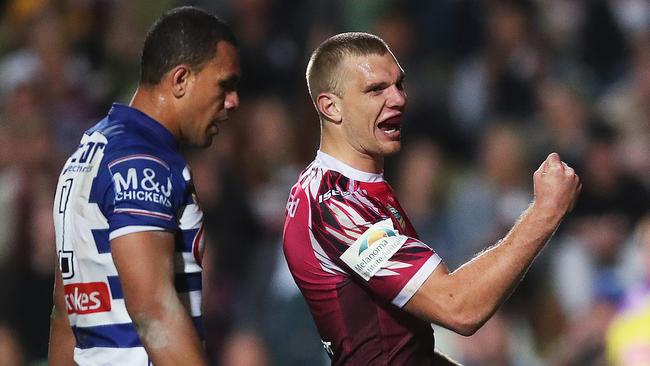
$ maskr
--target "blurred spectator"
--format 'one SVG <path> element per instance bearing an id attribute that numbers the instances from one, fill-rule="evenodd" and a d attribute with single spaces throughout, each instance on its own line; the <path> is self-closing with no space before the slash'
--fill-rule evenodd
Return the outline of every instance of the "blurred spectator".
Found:
<path id="1" fill-rule="evenodd" d="M 247 200 L 242 182 L 238 175 L 233 173 L 233 168 L 228 164 L 234 142 L 232 128 L 229 124 L 220 127 L 220 141 L 210 147 L 208 152 L 199 156 L 188 156 L 188 161 L 192 169 L 193 178 L 204 214 L 204 220 L 206 227 L 206 250 L 203 261 L 204 274 L 204 319 L 206 330 L 206 349 L 211 360 L 215 361 L 219 359 L 224 346 L 224 342 L 232 325 L 232 315 L 236 312 L 239 298 L 244 290 L 242 285 L 247 282 L 247 277 L 251 270 L 248 259 L 250 254 L 255 250 L 259 235 L 258 225 L 254 218 L 250 207 L 246 204 Z"/>
<path id="2" fill-rule="evenodd" d="M 25 349 L 25 358 L 28 362 L 45 359 L 47 352 L 47 340 L 53 278 L 54 248 L 51 189 L 56 172 L 53 167 L 58 157 L 50 128 L 37 102 L 38 98 L 35 87 L 29 83 L 17 87 L 8 94 L 1 114 L 4 125 L 1 129 L 7 144 L 2 147 L 7 151 L 0 169 L 3 178 L 0 191 L 12 197 L 5 196 L 8 211 L 3 213 L 11 225 L 2 235 L 10 240 L 3 248 L 5 256 L 0 272 L 4 280 L 0 287 L 4 295 L 0 303 L 0 318 L 11 327 Z"/>
<path id="3" fill-rule="evenodd" d="M 613 320 L 607 333 L 607 356 L 611 365 L 630 366 L 638 366 L 650 364 L 650 324 L 650 216 L 647 216 L 638 223 L 633 240 L 641 251 L 644 264 L 644 278 L 627 293 L 626 300 L 618 313 Z"/>
<path id="4" fill-rule="evenodd" d="M 586 312 L 579 314 L 579 316 L 570 320 L 568 327 L 557 340 L 556 348 L 549 358 L 550 364 L 561 366 L 603 366 L 607 365 L 604 350 L 604 335 L 615 313 L 617 298 L 609 298 L 605 296 L 599 298 L 592 304 Z"/>
<path id="5" fill-rule="evenodd" d="M 644 182 L 646 188 L 650 188 L 650 68 L 650 30 L 636 46 L 631 69 L 622 79 L 605 93 L 599 102 L 598 107 L 607 122 L 620 133 L 618 143 L 621 148 L 620 154 L 622 166 L 628 173 L 636 176 Z"/>
<path id="6" fill-rule="evenodd" d="M 566 82 L 554 81 L 546 81 L 538 86 L 537 90 L 538 110 L 539 114 L 536 118 L 535 124 L 531 129 L 530 139 L 534 149 L 532 153 L 535 161 L 542 161 L 551 150 L 558 152 L 567 163 L 579 169 L 588 141 L 587 128 L 589 113 L 587 106 L 580 92 Z"/>
<path id="7" fill-rule="evenodd" d="M 650 29 L 650 3 L 643 0 L 609 0 L 608 2 L 612 9 L 615 20 L 625 35 L 627 39 L 633 39 L 637 37 L 643 37 Z"/>
<path id="8" fill-rule="evenodd" d="M 514 326 L 515 320 L 509 319 L 507 315 L 500 311 L 492 318 L 473 336 L 459 340 L 459 344 L 461 349 L 463 365 L 470 366 L 525 366 L 541 365 L 540 361 L 532 352 L 530 341 L 530 334 L 526 334 L 517 330 L 522 328 Z"/>
<path id="9" fill-rule="evenodd" d="M 457 68 L 450 90 L 450 106 L 452 114 L 470 141 L 477 141 L 486 128 L 485 124 L 497 117 L 526 117 L 534 111 L 534 84 L 543 70 L 543 60 L 537 44 L 533 18 L 533 7 L 529 1 L 493 1 L 490 6 L 485 5 L 486 20 L 484 29 L 486 40 L 477 54 L 466 60 Z"/>
<path id="10" fill-rule="evenodd" d="M 264 97 L 249 101 L 247 118 L 244 127 L 244 149 L 240 157 L 248 192 L 250 193 L 250 204 L 257 218 L 269 236 L 279 238 L 284 219 L 278 212 L 283 212 L 288 194 L 286 189 L 299 173 L 299 168 L 296 164 L 293 131 L 289 113 L 287 107 L 280 99 Z"/>
<path id="11" fill-rule="evenodd" d="M 647 189 L 636 178 L 624 172 L 618 158 L 616 140 L 613 129 L 603 124 L 593 124 L 590 129 L 589 140 L 583 159 L 583 170 L 581 174 L 583 181 L 583 189 L 570 220 L 569 231 L 557 248 L 554 257 L 555 267 L 551 273 L 560 302 L 569 316 L 573 318 L 586 312 L 592 305 L 600 284 L 614 284 L 621 289 L 631 281 L 635 270 L 633 263 L 635 255 L 633 248 L 624 243 L 629 231 L 640 217 L 645 214 L 650 206 L 650 196 Z M 598 280 L 608 278 L 605 282 Z"/>
<path id="12" fill-rule="evenodd" d="M 18 218 L 16 214 L 17 197 L 19 189 L 19 183 L 20 177 L 14 159 L 13 152 L 16 147 L 13 143 L 13 137 L 9 127 L 0 123 L 0 232 L 4 233 L 0 237 L 0 268 L 5 268 L 11 259 L 11 253 L 14 248 L 16 232 L 16 221 Z M 4 288 L 5 282 L 0 282 L 0 288 Z"/>
<path id="13" fill-rule="evenodd" d="M 4 324 L 0 324 L 0 364 L 4 366 L 20 366 L 24 365 L 24 360 L 23 353 L 18 340 L 11 329 Z"/>
<path id="14" fill-rule="evenodd" d="M 266 96 L 253 99 L 241 110 L 242 123 L 237 125 L 241 130 L 242 138 L 239 167 L 245 185 L 253 215 L 261 230 L 259 238 L 248 246 L 242 257 L 247 259 L 243 266 L 248 266 L 247 276 L 238 278 L 239 282 L 244 284 L 240 290 L 235 312 L 235 333 L 229 337 L 237 337 L 237 329 L 248 329 L 256 334 L 267 347 L 267 355 L 272 364 L 293 365 L 320 364 L 324 355 L 312 318 L 304 301 L 288 270 L 282 251 L 281 238 L 284 217 L 278 212 L 284 212 L 288 193 L 286 188 L 299 174 L 296 155 L 297 136 L 292 128 L 293 123 L 286 104 L 281 99 Z M 267 304 L 260 309 L 258 304 Z"/>
<path id="15" fill-rule="evenodd" d="M 613 298 L 617 298 L 622 292 L 623 288 L 633 280 L 636 268 L 635 261 L 636 252 L 630 246 L 625 243 L 626 226 L 619 217 L 611 214 L 582 220 L 578 223 L 574 223 L 574 230 L 558 239 L 555 249 L 552 253 L 552 264 L 551 277 L 554 285 L 555 293 L 567 317 L 573 319 L 587 313 L 599 296 L 609 294 Z"/>
<path id="16" fill-rule="evenodd" d="M 396 179 L 396 190 L 402 206 L 408 214 L 422 241 L 433 248 L 444 259 L 452 256 L 454 252 L 444 238 L 443 211 L 443 200 L 445 192 L 445 178 L 444 159 L 440 147 L 428 140 L 417 140 L 406 145 L 400 156 L 399 170 Z"/>
<path id="17" fill-rule="evenodd" d="M 140 50 L 147 30 L 146 25 L 151 24 L 149 20 L 142 20 L 142 6 L 137 2 L 120 0 L 111 2 L 111 8 L 106 10 L 104 15 L 106 24 L 103 33 L 104 38 L 100 48 L 102 56 L 101 63 L 96 66 L 97 71 L 92 82 L 95 87 L 91 92 L 103 109 L 108 108 L 112 102 L 116 101 L 124 103 L 128 103 L 136 88 L 139 77 Z M 160 5 L 161 9 L 150 13 L 154 16 L 161 13 L 165 8 Z"/>
<path id="18" fill-rule="evenodd" d="M 609 0 L 592 0 L 583 2 L 584 14 L 579 33 L 579 40 L 576 44 L 579 56 L 578 60 L 582 62 L 593 78 L 601 87 L 608 85 L 620 76 L 628 52 L 626 41 L 620 26 L 616 21 L 613 9 L 614 4 L 620 2 Z"/>
<path id="19" fill-rule="evenodd" d="M 305 53 L 303 46 L 307 35 L 303 28 L 297 30 L 296 25 L 301 25 L 311 18 L 302 15 L 305 4 L 299 1 L 289 0 L 272 1 L 268 0 L 239 0 L 228 2 L 232 15 L 232 27 L 240 43 L 242 74 L 241 92 L 244 97 L 269 93 L 280 94 L 286 97 L 291 96 L 293 89 L 302 87 L 302 81 L 304 57 L 299 56 Z M 289 12 L 285 10 L 289 8 L 293 10 Z"/>
<path id="20" fill-rule="evenodd" d="M 267 366 L 269 362 L 266 354 L 266 350 L 264 345 L 255 332 L 242 331 L 232 335 L 225 345 L 220 364 L 226 366 Z"/>
<path id="21" fill-rule="evenodd" d="M 453 182 L 449 200 L 447 223 L 450 246 L 454 251 L 448 260 L 452 269 L 464 262 L 480 250 L 504 235 L 506 230 L 514 223 L 518 216 L 528 205 L 531 200 L 529 181 L 531 170 L 527 164 L 527 153 L 521 136 L 512 126 L 502 125 L 494 125 L 489 128 L 483 138 L 477 161 L 479 165 L 473 168 Z"/>
<path id="22" fill-rule="evenodd" d="M 617 143 L 617 132 L 612 127 L 601 122 L 595 122 L 590 126 L 589 141 L 583 160 L 581 175 L 583 180 L 583 189 L 573 213 L 576 218 L 597 216 L 611 213 L 619 216 L 619 219 L 623 220 L 624 230 L 629 230 L 650 208 L 650 190 L 643 185 L 639 178 L 626 172 L 623 168 L 619 151 L 620 147 Z"/>
<path id="23" fill-rule="evenodd" d="M 90 72 L 88 60 L 81 55 L 73 52 L 70 42 L 70 38 L 67 34 L 68 29 L 61 15 L 49 9 L 35 17 L 30 34 L 30 47 L 26 52 L 33 52 L 33 56 L 38 60 L 38 69 L 35 76 L 35 84 L 38 89 L 38 103 L 43 109 L 51 125 L 57 147 L 61 153 L 68 153 L 74 150 L 78 141 L 78 133 L 90 126 L 89 119 L 93 114 L 94 108 L 94 101 L 88 99 L 89 95 L 84 83 Z"/>
<path id="24" fill-rule="evenodd" d="M 604 124 L 593 124 L 590 130 L 589 141 L 584 159 L 583 190 L 571 217 L 568 231 L 553 253 L 551 275 L 556 295 L 568 320 L 564 335 L 560 340 L 555 363 L 571 365 L 575 364 L 582 365 L 605 364 L 603 336 L 627 287 L 637 278 L 639 273 L 638 248 L 626 241 L 631 228 L 649 208 L 648 191 L 634 178 L 624 173 L 617 158 L 614 131 Z"/>

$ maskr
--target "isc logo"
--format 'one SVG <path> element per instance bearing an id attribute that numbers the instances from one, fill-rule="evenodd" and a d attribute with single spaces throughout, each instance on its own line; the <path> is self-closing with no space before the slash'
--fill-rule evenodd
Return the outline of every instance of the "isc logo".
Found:
<path id="1" fill-rule="evenodd" d="M 67 313 L 85 314 L 110 311 L 111 309 L 110 297 L 107 285 L 103 282 L 93 282 L 89 283 L 85 283 L 69 284 L 64 286 L 65 298 Z"/>
<path id="2" fill-rule="evenodd" d="M 321 203 L 328 200 L 333 197 L 335 196 L 339 196 L 344 197 L 351 195 L 353 192 L 346 191 L 342 191 L 337 189 L 331 189 L 318 197 L 318 202 Z"/>

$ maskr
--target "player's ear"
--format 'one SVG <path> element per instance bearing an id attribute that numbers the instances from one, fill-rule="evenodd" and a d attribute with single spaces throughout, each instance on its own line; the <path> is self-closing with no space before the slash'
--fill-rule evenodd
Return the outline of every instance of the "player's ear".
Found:
<path id="1" fill-rule="evenodd" d="M 316 105 L 320 113 L 326 118 L 336 123 L 340 123 L 342 120 L 342 116 L 340 108 L 340 98 L 332 93 L 320 93 L 316 99 Z"/>
<path id="2" fill-rule="evenodd" d="M 169 73 L 171 88 L 173 95 L 177 98 L 184 96 L 187 91 L 187 88 L 191 74 L 190 68 L 187 65 L 181 64 L 174 67 Z"/>

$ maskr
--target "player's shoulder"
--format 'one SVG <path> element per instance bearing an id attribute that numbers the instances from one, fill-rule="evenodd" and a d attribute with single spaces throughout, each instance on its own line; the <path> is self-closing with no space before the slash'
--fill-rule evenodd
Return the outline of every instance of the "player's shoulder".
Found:
<path id="1" fill-rule="evenodd" d="M 310 198 L 316 198 L 326 191 L 333 189 L 347 189 L 347 178 L 340 173 L 329 169 L 317 160 L 315 160 L 308 165 L 301 173 L 296 183 L 291 190 L 291 196 L 303 193 Z"/>
<path id="2" fill-rule="evenodd" d="M 305 221 L 316 222 L 323 220 L 327 217 L 335 216 L 344 212 L 363 212 L 366 200 L 362 199 L 364 193 L 360 191 L 358 184 L 341 173 L 322 165 L 316 160 L 304 169 L 290 191 L 286 207 L 287 223 L 291 225 L 303 225 Z M 341 206 L 346 208 L 341 212 Z"/>
<path id="3" fill-rule="evenodd" d="M 289 196 L 287 202 L 287 219 L 291 221 L 295 217 L 297 212 L 303 210 L 298 210 L 299 207 L 304 208 L 318 203 L 314 200 L 318 195 L 318 193 L 322 184 L 323 178 L 326 173 L 326 169 L 319 165 L 317 161 L 313 161 L 300 173 L 296 182 L 291 188 L 289 192 Z"/>
<path id="4" fill-rule="evenodd" d="M 101 135 L 106 139 L 106 153 L 112 155 L 149 154 L 157 156 L 164 160 L 180 156 L 177 150 L 177 142 L 166 128 L 159 123 L 135 108 L 119 104 L 114 104 L 107 116 L 84 133 L 88 136 Z"/>
<path id="5" fill-rule="evenodd" d="M 105 149 L 105 156 L 104 163 L 109 169 L 118 164 L 127 163 L 126 165 L 134 165 L 132 164 L 147 166 L 152 164 L 160 166 L 167 170 L 171 170 L 173 166 L 184 167 L 185 163 L 182 157 L 179 153 L 160 144 L 145 136 L 141 131 L 131 128 L 126 121 L 124 124 L 114 124 L 108 130 L 96 130 L 93 134 L 98 132 L 105 136 L 107 141 Z"/>
<path id="6" fill-rule="evenodd" d="M 116 116 L 110 114 L 86 132 L 87 140 L 96 140 L 100 137 L 105 140 L 104 153 L 100 169 L 100 181 L 104 182 L 101 187 L 113 186 L 117 193 L 129 197 L 128 193 L 142 189 L 148 194 L 160 193 L 168 197 L 174 192 L 181 189 L 183 184 L 179 181 L 184 180 L 185 160 L 170 142 L 162 140 L 150 126 L 139 121 L 137 115 L 124 114 Z"/>
<path id="7" fill-rule="evenodd" d="M 308 167 L 301 172 L 296 183 L 290 189 L 286 207 L 287 211 L 287 218 L 292 218 L 294 217 L 298 207 L 301 201 L 303 205 L 309 202 L 309 198 L 308 189 L 310 183 L 313 178 L 310 173 L 310 167 Z"/>

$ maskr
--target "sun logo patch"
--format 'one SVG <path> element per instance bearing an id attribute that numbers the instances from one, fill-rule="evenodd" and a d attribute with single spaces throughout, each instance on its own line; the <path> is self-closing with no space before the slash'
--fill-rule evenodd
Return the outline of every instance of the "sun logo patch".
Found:
<path id="1" fill-rule="evenodd" d="M 388 218 L 374 224 L 363 233 L 340 257 L 350 268 L 365 280 L 368 281 L 384 267 L 390 265 L 390 259 L 404 244 L 408 239 L 406 236 L 402 235 L 394 228 L 392 219 Z"/>
<path id="2" fill-rule="evenodd" d="M 369 232 L 365 240 L 363 240 L 359 248 L 359 254 L 360 254 L 381 239 L 388 237 L 394 236 L 396 235 L 394 230 L 383 228 L 372 230 L 368 230 Z"/>

